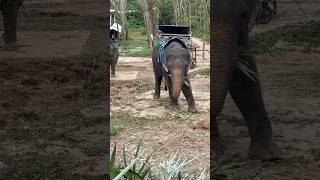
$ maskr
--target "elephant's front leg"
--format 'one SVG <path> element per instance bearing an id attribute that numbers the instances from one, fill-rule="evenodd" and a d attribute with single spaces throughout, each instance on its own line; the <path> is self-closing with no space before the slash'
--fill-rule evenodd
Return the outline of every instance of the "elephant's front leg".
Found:
<path id="1" fill-rule="evenodd" d="M 22 0 L 15 0 L 17 1 L 12 1 L 8 4 L 3 6 L 2 8 L 3 22 L 4 29 L 4 33 L 2 36 L 2 37 L 4 40 L 4 49 L 10 51 L 15 50 L 18 48 L 17 41 L 17 19 L 18 11 L 20 7 L 22 4 Z"/>
<path id="2" fill-rule="evenodd" d="M 160 73 L 155 73 L 155 88 L 154 99 L 159 99 L 160 97 L 160 91 L 161 87 L 162 75 L 158 74 Z"/>
<path id="3" fill-rule="evenodd" d="M 273 142 L 272 138 L 272 134 L 271 125 L 268 117 L 266 112 L 261 91 L 260 83 L 257 77 L 255 82 L 238 70 L 235 70 L 231 84 L 229 89 L 232 97 L 246 120 L 248 124 L 249 133 L 251 138 L 251 142 L 249 150 L 249 157 L 256 159 L 265 160 L 276 159 L 281 157 L 281 151 L 279 147 Z M 247 57 L 245 59 L 251 67 L 253 71 L 257 72 L 256 65 L 253 58 Z"/>
<path id="4" fill-rule="evenodd" d="M 187 101 L 188 105 L 188 111 L 191 112 L 196 112 L 197 110 L 195 106 L 195 101 L 193 96 L 191 87 L 188 87 L 185 83 L 182 88 L 182 91 Z"/>

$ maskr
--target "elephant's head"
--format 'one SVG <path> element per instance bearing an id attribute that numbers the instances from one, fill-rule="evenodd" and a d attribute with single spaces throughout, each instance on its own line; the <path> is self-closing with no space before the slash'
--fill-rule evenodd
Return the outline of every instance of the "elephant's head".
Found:
<path id="1" fill-rule="evenodd" d="M 181 43 L 173 42 L 167 46 L 165 50 L 165 54 L 166 62 L 169 74 L 171 75 L 172 89 L 172 97 L 173 99 L 177 99 L 180 95 L 182 88 L 183 85 L 187 77 L 189 67 L 191 63 L 191 59 L 190 54 L 186 48 L 182 47 Z"/>

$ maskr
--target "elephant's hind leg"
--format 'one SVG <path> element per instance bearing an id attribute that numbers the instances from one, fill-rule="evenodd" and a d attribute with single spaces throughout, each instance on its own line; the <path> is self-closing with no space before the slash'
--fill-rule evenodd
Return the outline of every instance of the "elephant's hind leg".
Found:
<path id="1" fill-rule="evenodd" d="M 110 67 L 111 65 L 111 77 L 116 77 L 115 71 L 116 65 L 115 63 L 111 63 Z"/>
<path id="2" fill-rule="evenodd" d="M 4 33 L 2 36 L 2 37 L 4 40 L 4 49 L 10 51 L 18 49 L 17 40 L 17 32 L 16 34 L 17 28 L 17 19 L 18 11 L 20 7 L 22 4 L 22 0 L 15 0 L 17 1 L 12 1 L 8 4 L 3 6 L 1 10 L 2 12 L 3 17 Z"/>
<path id="3" fill-rule="evenodd" d="M 240 71 L 237 68 L 234 73 L 230 88 L 230 92 L 232 97 L 248 124 L 248 128 L 251 139 L 251 142 L 249 150 L 249 156 L 254 159 L 267 160 L 277 159 L 281 157 L 281 151 L 279 147 L 273 142 L 272 137 L 272 131 L 270 122 L 266 112 L 261 91 L 260 83 L 257 78 L 255 82 L 245 75 Z M 246 60 L 253 70 L 257 72 L 256 65 L 253 58 L 247 58 Z"/>
<path id="4" fill-rule="evenodd" d="M 161 83 L 163 76 L 162 76 L 157 73 L 155 73 L 155 92 L 153 97 L 155 98 L 153 99 L 159 99 L 160 97 Z"/>

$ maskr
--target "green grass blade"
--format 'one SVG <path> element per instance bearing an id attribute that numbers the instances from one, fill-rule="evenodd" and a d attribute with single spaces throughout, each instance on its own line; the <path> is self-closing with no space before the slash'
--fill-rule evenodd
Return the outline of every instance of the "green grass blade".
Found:
<path id="1" fill-rule="evenodd" d="M 134 158 L 138 158 L 138 154 L 142 143 L 143 138 L 140 139 L 142 140 L 140 140 L 138 145 L 136 151 Z M 132 170 L 135 171 L 136 167 L 136 165 L 134 165 Z"/>
<path id="2" fill-rule="evenodd" d="M 151 169 L 149 166 L 142 174 L 142 177 L 145 178 L 147 176 Z M 140 173 L 139 172 L 139 174 L 140 174 Z"/>
<path id="3" fill-rule="evenodd" d="M 110 163 L 110 167 L 115 165 L 116 149 L 116 143 L 115 143 L 111 157 Z"/>
<path id="4" fill-rule="evenodd" d="M 123 156 L 124 166 L 127 167 L 126 153 L 125 150 L 125 144 L 124 142 L 123 149 L 123 154 L 122 152 Z"/>
<path id="5" fill-rule="evenodd" d="M 120 180 L 120 178 L 121 178 L 134 166 L 137 162 L 139 158 L 135 158 L 125 169 L 121 171 L 121 173 L 116 176 L 113 180 Z"/>
<path id="6" fill-rule="evenodd" d="M 143 170 L 144 168 L 147 164 L 153 155 L 160 150 L 160 148 L 155 150 L 147 157 L 147 158 L 143 163 L 143 164 L 139 170 L 138 173 L 140 174 Z"/>
<path id="7" fill-rule="evenodd" d="M 144 178 L 144 177 L 135 172 L 131 170 L 129 170 L 124 176 L 124 177 L 132 179 L 133 178 L 137 179 L 138 180 L 143 180 Z"/>

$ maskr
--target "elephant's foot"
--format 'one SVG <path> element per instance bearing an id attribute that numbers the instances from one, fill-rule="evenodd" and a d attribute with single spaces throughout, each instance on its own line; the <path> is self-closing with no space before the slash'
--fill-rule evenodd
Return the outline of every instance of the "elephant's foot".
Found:
<path id="1" fill-rule="evenodd" d="M 153 96 L 154 99 L 159 99 L 160 98 L 160 94 L 155 93 Z"/>
<path id="2" fill-rule="evenodd" d="M 277 144 L 272 141 L 271 142 L 265 143 L 254 142 L 250 144 L 249 153 L 248 153 L 250 158 L 252 159 L 261 160 L 276 160 L 281 158 L 282 156 L 282 152 L 280 148 Z"/>
<path id="3" fill-rule="evenodd" d="M 196 107 L 194 106 L 189 106 L 188 109 L 189 112 L 193 112 L 194 113 L 198 111 Z"/>
<path id="4" fill-rule="evenodd" d="M 180 108 L 178 104 L 173 104 L 171 103 L 169 107 L 169 109 L 174 110 L 172 111 L 176 111 L 180 110 Z"/>
<path id="5" fill-rule="evenodd" d="M 214 137 L 212 146 L 214 154 L 218 157 L 222 155 L 223 153 L 221 142 L 219 138 L 215 138 Z"/>
<path id="6" fill-rule="evenodd" d="M 178 101 L 172 100 L 171 99 L 170 109 L 175 110 L 179 110 L 180 109 Z"/>

